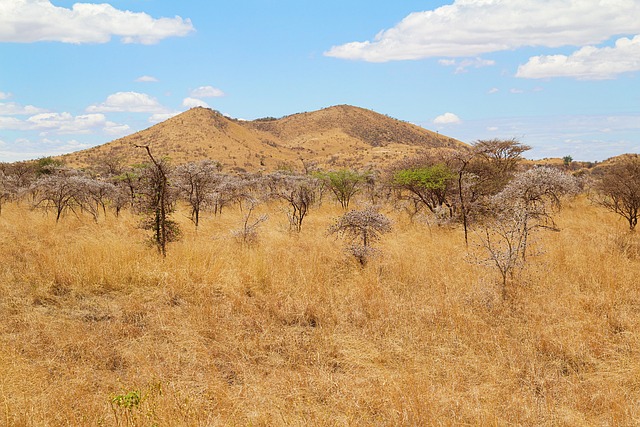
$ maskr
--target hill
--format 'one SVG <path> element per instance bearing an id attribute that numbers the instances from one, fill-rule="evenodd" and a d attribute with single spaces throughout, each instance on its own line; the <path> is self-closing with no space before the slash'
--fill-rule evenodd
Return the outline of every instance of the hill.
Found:
<path id="1" fill-rule="evenodd" d="M 119 157 L 126 163 L 138 163 L 146 160 L 144 151 L 135 145 L 149 145 L 157 157 L 168 157 L 176 164 L 205 159 L 217 160 L 228 170 L 266 171 L 284 167 L 300 169 L 303 161 L 316 163 L 322 168 L 351 167 L 363 168 L 370 165 L 391 162 L 403 157 L 413 155 L 424 149 L 458 149 L 466 146 L 462 142 L 411 124 L 368 110 L 352 106 L 340 105 L 313 112 L 295 114 L 278 119 L 269 118 L 246 121 L 229 118 L 213 110 L 204 108 L 194 108 L 142 131 L 100 146 L 61 157 L 67 164 L 77 167 L 87 166 L 105 157 Z"/>

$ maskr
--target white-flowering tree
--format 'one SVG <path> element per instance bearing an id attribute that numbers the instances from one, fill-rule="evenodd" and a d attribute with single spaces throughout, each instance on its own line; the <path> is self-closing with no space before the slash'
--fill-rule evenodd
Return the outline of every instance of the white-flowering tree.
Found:
<path id="1" fill-rule="evenodd" d="M 329 233 L 338 235 L 344 237 L 347 241 L 346 249 L 350 253 L 364 266 L 372 255 L 377 251 L 371 245 L 380 239 L 381 235 L 391 231 L 391 222 L 386 216 L 376 211 L 373 207 L 369 207 L 363 210 L 352 210 L 346 213 L 337 219 L 334 224 L 329 227 Z"/>
<path id="2" fill-rule="evenodd" d="M 522 267 L 526 261 L 531 233 L 538 228 L 559 231 L 553 219 L 553 213 L 560 209 L 562 196 L 574 194 L 578 191 L 578 186 L 575 178 L 557 169 L 540 167 L 517 174 L 499 193 L 489 199 L 486 208 L 487 215 L 478 232 L 480 244 L 487 256 L 480 261 L 496 268 L 502 276 L 502 297 L 507 298 L 507 282 L 518 268 Z"/>
<path id="3" fill-rule="evenodd" d="M 49 175 L 43 175 L 35 182 L 31 185 L 31 191 L 34 208 L 41 208 L 47 212 L 54 211 L 57 223 L 66 212 L 74 212 L 77 216 L 81 211 L 88 212 L 96 219 L 97 215 L 96 205 L 93 204 L 89 191 L 94 185 L 95 181 L 90 178 L 80 175 L 61 172 Z"/>

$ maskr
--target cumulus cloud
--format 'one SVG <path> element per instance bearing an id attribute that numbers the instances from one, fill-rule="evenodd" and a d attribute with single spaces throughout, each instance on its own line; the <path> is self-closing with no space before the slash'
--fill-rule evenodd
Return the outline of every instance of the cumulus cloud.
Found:
<path id="1" fill-rule="evenodd" d="M 160 104 L 158 100 L 144 93 L 132 92 L 119 92 L 108 96 L 104 103 L 87 107 L 87 112 L 94 113 L 119 112 L 152 113 L 168 113 L 167 109 Z"/>
<path id="2" fill-rule="evenodd" d="M 450 112 L 447 112 L 437 117 L 433 120 L 433 123 L 437 125 L 456 124 L 458 124 L 462 122 L 460 118 L 455 114 Z"/>
<path id="3" fill-rule="evenodd" d="M 0 103 L 0 115 L 31 115 L 46 112 L 46 110 L 41 108 L 36 107 L 31 105 L 24 106 L 14 103 Z"/>
<path id="4" fill-rule="evenodd" d="M 202 86 L 198 88 L 191 91 L 190 96 L 194 98 L 201 98 L 222 97 L 226 94 L 221 90 L 217 88 L 210 86 Z"/>
<path id="5" fill-rule="evenodd" d="M 139 82 L 151 82 L 151 83 L 160 81 L 155 77 L 146 75 L 139 77 L 134 81 Z"/>
<path id="6" fill-rule="evenodd" d="M 373 40 L 354 42 L 332 47 L 325 55 L 338 58 L 379 62 L 418 59 L 432 57 L 473 57 L 487 53 L 514 49 L 527 46 L 541 46 L 553 48 L 564 46 L 582 46 L 601 43 L 618 34 L 640 34 L 640 1 L 610 0 L 591 1 L 557 0 L 550 2 L 546 0 L 456 0 L 453 4 L 440 7 L 434 10 L 412 13 L 394 27 L 378 33 Z"/>
<path id="7" fill-rule="evenodd" d="M 533 56 L 526 64 L 519 66 L 516 77 L 527 78 L 572 77 L 584 80 L 591 80 L 612 79 L 618 74 L 640 70 L 640 34 L 631 39 L 624 37 L 617 40 L 614 46 L 598 48 L 593 46 L 586 46 L 569 55 L 551 55 Z"/>
<path id="8" fill-rule="evenodd" d="M 188 97 L 184 99 L 182 103 L 183 107 L 189 108 L 200 107 L 210 108 L 210 106 L 204 101 L 196 98 Z"/>
<path id="9" fill-rule="evenodd" d="M 145 13 L 137 13 L 117 9 L 108 4 L 78 3 L 74 4 L 71 9 L 53 5 L 50 0 L 13 0 L 0 2 L 0 42 L 20 42 L 27 43 L 45 41 L 52 41 L 77 44 L 90 43 L 105 43 L 110 41 L 113 36 L 119 37 L 123 43 L 131 43 L 154 44 L 167 37 L 184 36 L 195 30 L 191 21 L 180 17 L 155 19 Z"/>
<path id="10" fill-rule="evenodd" d="M 10 93 L 0 91 L 0 100 L 5 100 L 11 98 L 12 94 Z"/>

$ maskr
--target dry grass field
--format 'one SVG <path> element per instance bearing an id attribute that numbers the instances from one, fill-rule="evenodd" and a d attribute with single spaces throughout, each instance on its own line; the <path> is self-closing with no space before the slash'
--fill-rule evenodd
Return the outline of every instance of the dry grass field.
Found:
<path id="1" fill-rule="evenodd" d="M 543 253 L 531 259 L 511 286 L 508 300 L 501 299 L 496 271 L 469 262 L 461 230 L 409 221 L 403 213 L 382 210 L 393 220 L 394 228 L 378 245 L 382 254 L 363 267 L 344 253 L 341 241 L 325 233 L 341 210 L 331 202 L 311 212 L 299 235 L 289 232 L 285 216 L 275 204 L 266 208 L 271 218 L 261 227 L 259 243 L 249 248 L 236 242 L 228 230 L 240 227 L 242 213 L 232 208 L 219 217 L 205 216 L 197 233 L 182 213 L 176 216 L 185 232 L 182 241 L 170 244 L 166 260 L 144 243 L 147 235 L 136 227 L 139 218 L 125 211 L 119 219 L 110 214 L 95 223 L 88 217 L 65 216 L 60 222 L 25 205 L 7 204 L 0 215 L 0 425 L 13 426 L 373 426 L 425 425 L 558 426 L 625 426 L 640 425 L 640 242 L 617 217 L 580 199 L 568 202 L 556 220 L 562 232 L 538 234 Z"/>

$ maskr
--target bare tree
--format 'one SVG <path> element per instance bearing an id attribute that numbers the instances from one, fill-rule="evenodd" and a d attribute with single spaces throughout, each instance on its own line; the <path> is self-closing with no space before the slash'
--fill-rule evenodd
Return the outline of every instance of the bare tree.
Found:
<path id="1" fill-rule="evenodd" d="M 598 177 L 596 188 L 599 194 L 596 200 L 597 203 L 627 220 L 630 230 L 633 231 L 637 225 L 640 214 L 640 156 L 636 154 L 632 155 L 627 155 L 622 158 L 616 160 L 609 165 L 601 167 L 597 173 Z"/>
<path id="2" fill-rule="evenodd" d="M 348 241 L 347 250 L 364 266 L 372 255 L 377 251 L 372 246 L 373 243 L 379 240 L 381 235 L 391 230 L 391 223 L 389 219 L 382 214 L 377 212 L 373 207 L 369 207 L 363 210 L 352 210 L 346 213 L 337 219 L 334 224 L 329 227 L 329 233 L 344 236 Z"/>

